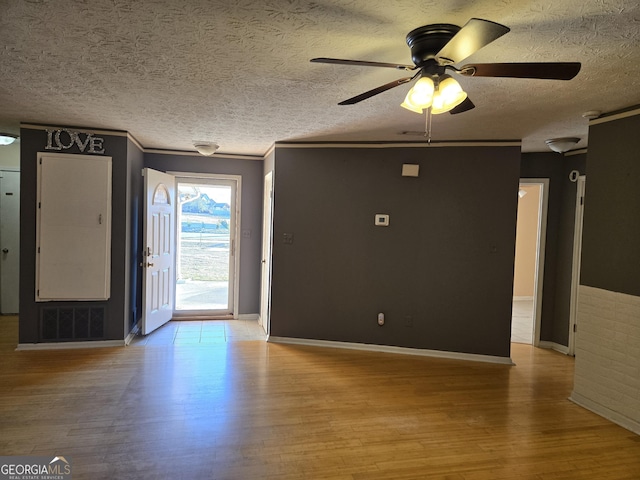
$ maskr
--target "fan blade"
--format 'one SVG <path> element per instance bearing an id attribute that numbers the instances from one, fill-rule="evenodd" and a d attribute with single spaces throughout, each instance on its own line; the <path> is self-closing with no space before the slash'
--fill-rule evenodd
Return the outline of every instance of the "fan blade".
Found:
<path id="1" fill-rule="evenodd" d="M 581 68 L 581 63 L 577 62 L 541 62 L 537 63 L 504 63 L 474 64 L 466 65 L 461 68 L 459 73 L 466 76 L 493 77 L 503 77 L 520 78 L 543 79 L 569 80 L 575 77 Z"/>
<path id="2" fill-rule="evenodd" d="M 320 57 L 311 59 L 310 61 L 315 63 L 319 63 L 338 64 L 343 65 L 364 66 L 379 67 L 392 68 L 401 70 L 405 70 L 409 71 L 414 70 L 419 67 L 412 65 L 414 66 L 396 64 L 377 62 L 354 60 L 340 59 Z"/>
<path id="3" fill-rule="evenodd" d="M 361 94 L 341 102 L 337 105 L 351 105 L 359 102 L 366 99 L 398 86 L 411 81 L 414 77 L 407 77 L 393 81 Z"/>
<path id="4" fill-rule="evenodd" d="M 467 97 L 463 102 L 448 112 L 451 114 L 457 114 L 465 112 L 474 108 L 475 108 L 475 106 L 473 102 Z"/>
<path id="5" fill-rule="evenodd" d="M 471 18 L 437 54 L 436 58 L 450 64 L 457 63 L 467 58 L 477 51 L 510 31 L 509 27 L 483 19 Z"/>

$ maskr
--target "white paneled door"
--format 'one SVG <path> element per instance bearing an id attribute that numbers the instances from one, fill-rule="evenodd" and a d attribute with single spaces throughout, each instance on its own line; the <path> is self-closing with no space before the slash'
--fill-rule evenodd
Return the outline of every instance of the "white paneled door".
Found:
<path id="1" fill-rule="evenodd" d="M 19 188 L 20 171 L 0 171 L 0 313 L 4 314 L 19 313 L 19 295 L 18 291 L 19 279 Z"/>
<path id="2" fill-rule="evenodd" d="M 143 172 L 145 180 L 145 212 L 143 229 L 144 245 L 142 264 L 144 272 L 143 277 L 143 316 L 141 324 L 142 335 L 148 334 L 171 320 L 173 314 L 175 277 L 174 269 L 175 261 L 175 178 L 171 175 L 146 168 Z"/>

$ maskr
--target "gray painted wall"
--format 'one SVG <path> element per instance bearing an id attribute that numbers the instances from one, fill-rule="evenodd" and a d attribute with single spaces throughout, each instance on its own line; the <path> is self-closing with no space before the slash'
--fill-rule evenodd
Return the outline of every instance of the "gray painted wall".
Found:
<path id="1" fill-rule="evenodd" d="M 276 336 L 378 344 L 509 357 L 517 198 L 520 164 L 519 147 L 365 148 L 276 148 L 271 334 Z M 420 178 L 402 178 L 402 163 L 420 163 Z M 390 214 L 390 227 L 374 227 L 374 214 Z M 377 326 L 377 312 L 385 312 L 385 326 Z M 293 234 L 293 244 L 284 244 L 284 234 Z M 406 326 L 409 315 L 413 326 Z"/>
<path id="2" fill-rule="evenodd" d="M 40 341 L 39 327 L 40 311 L 43 306 L 67 305 L 71 302 L 35 302 L 36 229 L 37 169 L 37 153 L 44 150 L 47 143 L 47 133 L 43 130 L 21 128 L 21 197 L 20 206 L 21 222 L 20 229 L 21 247 L 20 270 L 20 296 L 19 343 L 36 343 Z M 127 290 L 129 270 L 129 266 L 126 261 L 126 252 L 130 245 L 128 237 L 127 192 L 128 179 L 127 152 L 127 138 L 123 136 L 112 136 L 100 134 L 104 141 L 105 156 L 112 156 L 112 230 L 111 253 L 111 296 L 109 300 L 98 302 L 74 302 L 75 306 L 87 305 L 94 306 L 106 305 L 106 315 L 104 327 L 104 340 L 122 340 L 126 334 L 124 325 L 128 323 L 128 313 L 125 307 L 128 294 Z M 79 147 L 75 146 L 63 153 L 80 154 Z"/>
<path id="3" fill-rule="evenodd" d="M 606 290 L 640 296 L 640 209 L 640 189 L 637 184 L 640 177 L 640 162 L 637 155 L 640 150 L 640 115 L 590 126 L 588 160 L 589 174 L 586 185 L 581 276 L 581 284 Z"/>
<path id="4" fill-rule="evenodd" d="M 144 157 L 144 166 L 162 171 L 172 171 L 235 175 L 242 175 L 241 220 L 241 231 L 250 231 L 250 238 L 241 237 L 240 242 L 240 275 L 239 314 L 255 314 L 259 313 L 261 261 L 262 217 L 263 162 L 259 160 L 247 160 L 219 157 L 188 156 L 184 155 L 146 153 Z"/>
<path id="5" fill-rule="evenodd" d="M 144 167 L 144 155 L 141 149 L 129 139 L 127 143 L 129 191 L 127 202 L 129 214 L 130 243 L 128 253 L 128 260 L 130 280 L 129 287 L 130 296 L 128 306 L 130 313 L 129 320 L 125 331 L 130 332 L 142 316 L 142 268 L 140 264 L 143 260 L 142 256 L 143 244 L 143 219 L 144 197 L 144 184 L 141 173 Z"/>

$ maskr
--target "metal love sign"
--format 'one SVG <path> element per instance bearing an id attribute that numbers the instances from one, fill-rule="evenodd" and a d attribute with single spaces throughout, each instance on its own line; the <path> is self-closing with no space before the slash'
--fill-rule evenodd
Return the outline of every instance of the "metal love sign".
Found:
<path id="1" fill-rule="evenodd" d="M 76 144 L 80 151 L 84 153 L 86 148 L 87 153 L 104 154 L 105 150 L 103 146 L 104 139 L 100 137 L 96 137 L 91 133 L 86 133 L 65 129 L 51 130 L 47 129 L 47 141 L 46 150 L 64 150 L 72 148 Z M 82 137 L 84 134 L 84 140 Z"/>

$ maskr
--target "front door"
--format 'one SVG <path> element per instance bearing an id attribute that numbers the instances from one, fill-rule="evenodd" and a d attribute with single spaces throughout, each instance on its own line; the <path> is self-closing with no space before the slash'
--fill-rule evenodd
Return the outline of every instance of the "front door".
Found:
<path id="1" fill-rule="evenodd" d="M 175 274 L 174 274 L 175 256 L 175 178 L 171 175 L 146 168 L 143 172 L 145 180 L 145 213 L 143 225 L 144 250 L 143 255 L 143 315 L 141 325 L 142 334 L 146 335 L 168 322 L 173 317 Z"/>

